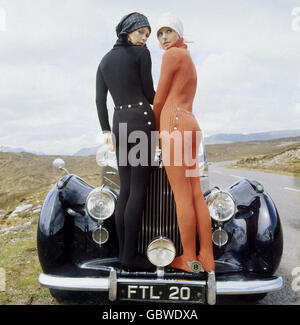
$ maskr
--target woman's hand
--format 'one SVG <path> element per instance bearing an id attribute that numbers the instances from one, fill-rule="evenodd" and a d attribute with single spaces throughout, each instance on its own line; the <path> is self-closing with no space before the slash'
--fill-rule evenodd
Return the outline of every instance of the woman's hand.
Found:
<path id="1" fill-rule="evenodd" d="M 110 132 L 106 132 L 102 135 L 104 135 L 104 142 L 106 146 L 107 146 L 109 151 L 113 152 L 114 151 L 114 147 L 112 139 L 112 133 Z"/>

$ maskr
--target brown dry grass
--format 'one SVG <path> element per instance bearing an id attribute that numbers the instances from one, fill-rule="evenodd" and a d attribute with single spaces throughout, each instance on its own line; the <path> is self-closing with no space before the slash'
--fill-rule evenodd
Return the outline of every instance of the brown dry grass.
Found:
<path id="1" fill-rule="evenodd" d="M 239 160 L 235 163 L 230 165 L 232 167 L 247 169 L 254 169 L 260 171 L 290 175 L 295 176 L 300 176 L 300 140 L 299 142 L 285 145 L 278 148 L 270 152 L 250 157 L 246 157 Z"/>

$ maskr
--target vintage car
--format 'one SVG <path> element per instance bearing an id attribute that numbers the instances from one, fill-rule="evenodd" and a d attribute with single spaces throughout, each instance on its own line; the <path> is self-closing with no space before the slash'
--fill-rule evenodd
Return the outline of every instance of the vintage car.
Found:
<path id="1" fill-rule="evenodd" d="M 191 264 L 191 273 L 169 268 L 168 266 L 174 258 L 182 252 L 180 234 L 178 228 L 174 198 L 158 150 L 156 160 L 158 164 L 153 169 L 142 219 L 142 226 L 138 243 L 140 253 L 145 254 L 154 266 L 153 272 L 123 270 L 118 260 L 118 243 L 114 220 L 114 212 L 119 191 L 119 181 L 115 155 L 104 147 L 97 153 L 97 161 L 102 167 L 102 178 L 99 187 L 95 188 L 76 175 L 69 173 L 65 168 L 63 159 L 54 160 L 54 166 L 66 172 L 48 194 L 44 202 L 39 219 L 37 239 L 38 253 L 43 272 L 39 277 L 39 283 L 49 288 L 52 295 L 58 299 L 63 299 L 77 292 L 107 292 L 107 299 L 111 301 L 142 301 L 216 304 L 216 295 L 239 295 L 261 300 L 268 292 L 279 290 L 283 283 L 282 278 L 274 275 L 280 263 L 283 247 L 283 237 L 280 219 L 275 204 L 258 181 L 246 179 L 240 180 L 225 189 L 209 188 L 208 169 L 204 148 L 201 144 L 200 156 L 201 184 L 209 209 L 212 220 L 212 238 L 214 246 L 215 272 L 201 272 L 201 265 L 196 262 Z"/>

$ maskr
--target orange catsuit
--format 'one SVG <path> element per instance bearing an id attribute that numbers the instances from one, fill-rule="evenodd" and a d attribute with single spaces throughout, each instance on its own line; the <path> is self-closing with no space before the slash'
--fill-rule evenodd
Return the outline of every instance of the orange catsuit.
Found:
<path id="1" fill-rule="evenodd" d="M 192 107 L 197 85 L 197 78 L 196 69 L 182 37 L 169 46 L 163 56 L 159 83 L 154 101 L 154 112 L 156 120 L 156 125 L 160 132 L 162 152 L 162 157 L 170 184 L 175 197 L 178 224 L 183 248 L 183 255 L 176 257 L 170 266 L 176 268 L 191 272 L 188 262 L 192 262 L 198 260 L 202 265 L 205 271 L 215 270 L 212 243 L 211 220 L 206 202 L 201 191 L 199 172 L 197 177 L 187 177 L 187 171 L 192 168 L 195 169 L 199 168 L 197 163 L 193 166 L 188 165 L 183 157 L 182 164 L 178 164 L 178 160 L 174 159 L 174 152 L 182 152 L 183 156 L 186 149 L 192 152 L 194 158 L 198 156 L 199 143 L 196 140 L 196 134 L 201 131 L 197 122 L 192 112 Z M 176 148 L 179 142 L 173 141 L 163 141 L 166 134 L 175 131 L 179 131 L 182 136 L 181 148 Z M 196 250 L 196 228 L 199 236 L 200 251 L 198 256 Z"/>

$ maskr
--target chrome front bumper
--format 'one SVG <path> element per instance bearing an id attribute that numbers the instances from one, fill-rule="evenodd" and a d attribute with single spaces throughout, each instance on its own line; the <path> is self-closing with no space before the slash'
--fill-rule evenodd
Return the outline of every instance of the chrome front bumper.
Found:
<path id="1" fill-rule="evenodd" d="M 40 274 L 38 280 L 41 285 L 53 289 L 71 291 L 106 291 L 109 295 L 109 300 L 114 301 L 117 299 L 117 287 L 118 283 L 124 283 L 132 281 L 133 279 L 126 278 L 117 279 L 117 274 L 114 268 L 111 268 L 109 277 L 94 278 L 88 277 L 81 278 L 63 277 L 44 274 Z M 207 288 L 207 303 L 211 305 L 215 304 L 216 299 L 216 295 L 231 295 L 252 294 L 267 293 L 281 289 L 283 282 L 281 277 L 272 277 L 269 279 L 241 281 L 215 281 L 214 273 L 209 275 L 207 281 L 188 281 L 196 285 L 201 285 L 205 284 Z M 180 282 L 180 280 L 168 280 L 159 278 L 157 279 L 135 279 L 134 281 L 146 285 L 150 285 L 154 283 L 159 283 L 164 284 Z"/>

